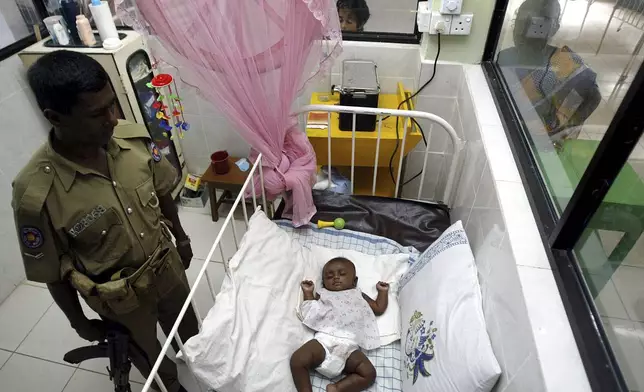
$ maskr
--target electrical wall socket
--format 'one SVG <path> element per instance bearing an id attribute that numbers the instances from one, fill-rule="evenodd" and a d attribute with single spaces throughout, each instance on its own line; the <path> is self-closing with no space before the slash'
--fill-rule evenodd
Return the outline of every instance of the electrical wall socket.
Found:
<path id="1" fill-rule="evenodd" d="M 469 14 L 453 15 L 451 24 L 450 35 L 468 35 L 471 33 L 471 29 L 473 21 L 473 14 Z"/>
<path id="2" fill-rule="evenodd" d="M 437 28 L 441 21 L 443 25 L 443 30 L 439 33 L 442 35 L 449 35 L 450 33 L 452 21 L 452 15 L 441 14 L 439 11 L 432 11 L 431 25 L 429 32 L 430 35 L 435 35 L 439 32 Z"/>
<path id="3" fill-rule="evenodd" d="M 548 38 L 550 31 L 552 27 L 552 22 L 548 18 L 542 17 L 530 17 L 530 23 L 526 32 L 526 38 Z"/>
<path id="4" fill-rule="evenodd" d="M 463 1 L 461 0 L 441 0 L 441 2 L 440 13 L 445 14 L 460 14 L 461 12 Z"/>

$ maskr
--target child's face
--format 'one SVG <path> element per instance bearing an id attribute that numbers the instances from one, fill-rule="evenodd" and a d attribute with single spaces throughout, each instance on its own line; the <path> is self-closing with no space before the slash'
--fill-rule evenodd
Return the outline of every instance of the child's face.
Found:
<path id="1" fill-rule="evenodd" d="M 330 291 L 340 291 L 355 288 L 357 283 L 357 279 L 354 264 L 347 260 L 333 260 L 326 263 L 323 269 L 323 284 L 326 289 Z"/>
<path id="2" fill-rule="evenodd" d="M 339 18 L 341 26 L 341 31 L 352 32 L 358 32 L 358 23 L 354 13 L 351 9 L 345 8 L 341 8 L 338 10 L 339 14 Z"/>

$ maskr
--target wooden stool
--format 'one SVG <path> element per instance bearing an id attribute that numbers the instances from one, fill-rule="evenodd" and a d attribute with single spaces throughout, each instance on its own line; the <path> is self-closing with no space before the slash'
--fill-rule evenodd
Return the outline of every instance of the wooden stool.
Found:
<path id="1" fill-rule="evenodd" d="M 215 173 L 212 163 L 202 176 L 201 180 L 206 186 L 209 192 L 212 220 L 216 222 L 219 218 L 218 210 L 222 203 L 233 203 L 235 199 L 233 197 L 233 192 L 240 192 L 250 170 L 243 173 L 235 163 L 241 158 L 235 157 L 229 157 L 228 161 L 230 168 L 228 173 L 221 175 Z M 216 193 L 218 189 L 224 191 L 218 201 Z"/>

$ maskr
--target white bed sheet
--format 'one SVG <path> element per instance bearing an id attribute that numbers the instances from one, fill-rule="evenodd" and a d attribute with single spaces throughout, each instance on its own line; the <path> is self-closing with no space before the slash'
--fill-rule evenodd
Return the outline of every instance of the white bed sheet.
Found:
<path id="1" fill-rule="evenodd" d="M 281 225 L 285 230 L 279 227 L 260 211 L 253 214 L 249 228 L 241 242 L 239 250 L 231 260 L 220 291 L 213 306 L 203 323 L 202 332 L 185 343 L 185 357 L 197 377 L 208 386 L 219 392 L 245 392 L 266 391 L 295 392 L 289 365 L 290 355 L 305 342 L 313 337 L 312 332 L 302 325 L 296 314 L 300 291 L 300 282 L 304 276 L 314 276 L 319 267 L 311 253 L 298 239 L 303 229 L 297 229 L 298 235 Z M 399 341 L 366 353 L 378 369 L 379 379 L 369 391 L 400 391 L 400 348 Z M 342 237 L 349 239 L 349 248 L 363 250 L 356 242 L 368 241 L 371 247 L 378 242 L 380 237 L 371 236 L 360 239 L 361 233 L 344 231 L 334 233 L 343 244 Z M 314 373 L 312 379 L 315 391 L 322 391 L 329 381 Z M 408 253 L 411 259 L 417 255 L 417 251 L 390 244 L 392 240 L 382 239 L 387 247 Z"/>

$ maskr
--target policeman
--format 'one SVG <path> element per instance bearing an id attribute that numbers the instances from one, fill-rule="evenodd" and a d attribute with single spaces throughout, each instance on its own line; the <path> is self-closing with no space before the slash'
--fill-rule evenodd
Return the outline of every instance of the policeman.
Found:
<path id="1" fill-rule="evenodd" d="M 82 310 L 77 293 L 104 319 L 123 325 L 148 358 L 132 360 L 143 375 L 148 375 L 160 352 L 160 345 L 156 338 L 157 320 L 167 336 L 190 290 L 184 270 L 188 267 L 192 257 L 190 241 L 182 227 L 170 192 L 177 177 L 177 172 L 151 140 L 145 127 L 116 120 L 116 99 L 107 74 L 100 64 L 86 55 L 69 51 L 56 51 L 42 57 L 28 69 L 28 82 L 43 113 L 52 126 L 48 140 L 35 154 L 14 180 L 12 204 L 26 275 L 29 280 L 46 283 L 55 301 L 80 336 L 89 341 L 102 340 L 105 332 L 104 320 L 87 320 Z M 159 370 L 159 375 L 170 392 L 185 391 L 178 381 L 176 365 L 166 357 Z M 196 334 L 199 329 L 193 309 L 189 308 L 179 329 L 183 341 Z M 177 246 L 172 243 L 170 231 L 176 240 Z"/>

